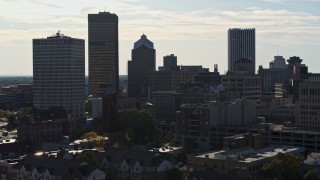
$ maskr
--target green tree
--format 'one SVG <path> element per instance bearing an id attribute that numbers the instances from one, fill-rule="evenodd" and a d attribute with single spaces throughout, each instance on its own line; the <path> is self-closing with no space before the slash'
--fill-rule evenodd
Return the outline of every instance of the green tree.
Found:
<path id="1" fill-rule="evenodd" d="M 83 138 L 86 139 L 90 140 L 94 139 L 98 137 L 97 133 L 93 131 L 89 132 L 83 135 Z"/>
<path id="2" fill-rule="evenodd" d="M 274 157 L 273 157 L 272 161 L 266 164 L 261 168 L 262 174 L 266 176 L 267 177 L 273 178 L 277 177 L 281 177 L 286 180 L 291 180 L 298 179 L 300 174 L 300 170 L 303 164 L 302 158 L 301 157 L 290 154 L 279 153 Z"/>
<path id="3" fill-rule="evenodd" d="M 44 114 L 45 117 L 48 118 L 60 118 L 64 119 L 68 117 L 68 112 L 62 107 L 52 107 L 48 109 Z"/>
<path id="4" fill-rule="evenodd" d="M 13 115 L 9 117 L 8 120 L 7 128 L 9 129 L 13 129 L 17 127 L 17 125 L 16 116 Z"/>
<path id="5" fill-rule="evenodd" d="M 303 180 L 320 180 L 319 176 L 314 172 L 312 171 L 308 171 L 304 176 Z"/>
<path id="6" fill-rule="evenodd" d="M 8 110 L 4 110 L 0 109 L 0 118 L 7 118 L 11 117 L 14 113 Z"/>
<path id="7" fill-rule="evenodd" d="M 76 159 L 83 162 L 88 162 L 86 163 L 91 164 L 98 165 L 98 161 L 96 157 L 92 152 L 88 151 L 85 151 L 81 153 Z"/>
<path id="8" fill-rule="evenodd" d="M 169 180 L 185 180 L 186 178 L 185 174 L 183 173 L 185 172 L 183 172 L 178 169 L 171 169 L 173 170 L 169 170 L 167 173 L 166 179 Z"/>
<path id="9" fill-rule="evenodd" d="M 160 129 L 158 129 L 155 122 L 150 114 L 147 110 L 141 110 L 134 109 L 130 110 L 127 110 L 119 112 L 118 121 L 118 130 L 127 132 L 126 135 L 128 140 L 133 142 L 135 144 L 139 144 L 154 143 L 159 144 L 160 141 L 163 141 L 162 133 Z"/>
<path id="10" fill-rule="evenodd" d="M 32 110 L 32 108 L 23 108 L 22 110 L 17 113 L 17 117 L 20 118 L 26 117 L 27 116 L 31 114 Z"/>

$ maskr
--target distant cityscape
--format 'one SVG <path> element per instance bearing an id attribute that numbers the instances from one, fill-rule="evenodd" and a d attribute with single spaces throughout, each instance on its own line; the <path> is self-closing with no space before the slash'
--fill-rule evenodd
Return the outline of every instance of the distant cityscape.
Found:
<path id="1" fill-rule="evenodd" d="M 307 61 L 294 54 L 290 57 L 269 54 L 275 58 L 270 60 L 269 67 L 257 66 L 256 55 L 256 41 L 260 41 L 255 28 L 235 28 L 225 29 L 228 34 L 228 59 L 220 60 L 228 62 L 228 70 L 225 74 L 219 73 L 219 64 L 212 63 L 212 67 L 204 67 L 200 64 L 195 65 L 181 64 L 175 52 L 163 55 L 163 66 L 156 67 L 156 42 L 148 38 L 147 33 L 142 33 L 132 45 L 131 59 L 127 61 L 127 75 L 119 75 L 119 42 L 118 15 L 108 12 L 100 12 L 96 14 L 88 14 L 88 42 L 58 31 L 51 36 L 33 39 L 33 76 L 12 76 L 0 77 L 0 179 L 12 180 L 25 179 L 88 179 L 92 180 L 113 179 L 133 180 L 160 179 L 306 179 L 310 176 L 320 179 L 320 73 L 312 73 L 308 71 Z M 85 63 L 85 48 L 88 43 L 88 64 Z M 85 75 L 86 66 L 89 74 Z"/>

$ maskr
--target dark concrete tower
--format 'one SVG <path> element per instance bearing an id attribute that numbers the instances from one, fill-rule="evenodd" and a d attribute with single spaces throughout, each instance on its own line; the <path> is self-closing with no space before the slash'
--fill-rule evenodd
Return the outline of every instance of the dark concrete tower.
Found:
<path id="1" fill-rule="evenodd" d="M 245 29 L 235 28 L 233 29 L 229 29 L 228 32 L 228 71 L 235 71 L 234 66 L 237 61 L 241 59 L 246 59 L 250 60 L 253 64 L 254 70 L 253 68 L 253 72 L 255 72 L 255 67 L 256 63 L 255 56 L 255 29 L 253 28 Z"/>
<path id="2" fill-rule="evenodd" d="M 128 62 L 128 93 L 129 97 L 147 97 L 148 95 L 149 81 L 150 72 L 155 71 L 156 61 L 156 51 L 154 48 L 153 43 L 149 40 L 148 40 L 146 35 L 143 34 L 140 39 L 136 42 L 134 43 L 134 47 L 132 50 L 132 60 Z"/>

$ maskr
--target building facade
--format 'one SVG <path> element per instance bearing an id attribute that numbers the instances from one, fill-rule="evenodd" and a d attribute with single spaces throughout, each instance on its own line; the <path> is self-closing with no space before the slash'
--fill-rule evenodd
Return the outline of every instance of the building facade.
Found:
<path id="1" fill-rule="evenodd" d="M 194 77 L 193 73 L 185 71 L 155 71 L 151 73 L 150 80 L 150 92 L 159 91 L 176 91 L 179 86 L 181 83 L 192 82 L 194 81 Z"/>
<path id="2" fill-rule="evenodd" d="M 258 73 L 261 78 L 261 88 L 262 92 L 274 92 L 275 90 L 275 84 L 278 83 L 282 83 L 288 81 L 290 77 L 290 72 L 288 68 L 281 69 L 279 68 L 274 68 L 266 69 L 261 66 L 259 66 L 259 68 Z"/>
<path id="3" fill-rule="evenodd" d="M 284 57 L 282 56 L 274 56 L 274 60 L 272 60 L 269 64 L 269 68 L 272 69 L 283 69 L 287 68 L 286 62 Z"/>
<path id="4" fill-rule="evenodd" d="M 55 142 L 63 140 L 63 129 L 62 127 L 64 122 L 59 120 L 54 120 L 38 121 L 23 119 L 18 121 L 18 140 L 24 142 L 28 144 L 30 148 L 34 150 L 40 147 L 42 142 Z"/>
<path id="5" fill-rule="evenodd" d="M 256 64 L 255 56 L 256 58 L 255 47 L 255 30 L 254 28 L 244 29 L 237 28 L 233 28 L 228 30 L 228 71 L 234 71 L 234 65 L 236 61 L 243 58 L 248 59 L 252 61 L 254 68 Z"/>
<path id="6" fill-rule="evenodd" d="M 59 32 L 52 36 L 44 39 L 33 39 L 33 89 L 34 107 L 41 109 L 48 109 L 52 107 L 62 107 L 70 114 L 75 117 L 80 117 L 84 114 L 85 96 L 85 49 L 84 40 L 67 37 Z"/>
<path id="7" fill-rule="evenodd" d="M 320 128 L 320 83 L 302 82 L 304 83 L 300 83 L 300 96 L 299 94 L 300 99 L 297 107 L 298 115 L 297 117 L 296 115 L 297 121 L 297 122 L 307 129 L 314 130 L 319 130 Z"/>
<path id="8" fill-rule="evenodd" d="M 165 71 L 169 71 L 176 70 L 177 68 L 177 56 L 176 56 L 173 54 L 165 56 L 163 58 L 163 67 Z"/>
<path id="9" fill-rule="evenodd" d="M 234 99 L 238 98 L 251 100 L 256 102 L 257 108 L 257 114 L 261 114 L 261 79 L 259 76 L 255 75 L 251 75 L 240 73 L 229 73 L 221 76 L 222 80 L 222 84 L 226 92 L 226 93 L 230 99 Z"/>
<path id="10" fill-rule="evenodd" d="M 177 132 L 176 137 L 178 142 L 185 142 L 190 140 L 194 143 L 193 147 L 199 147 L 200 150 L 207 150 L 212 147 L 210 134 L 211 128 L 216 127 L 221 127 L 225 126 L 232 127 L 252 125 L 256 122 L 256 105 L 254 102 L 245 100 L 237 99 L 239 100 L 224 102 L 216 101 L 212 101 L 206 104 L 184 104 L 180 106 L 180 111 L 177 112 L 177 121 L 176 119 Z"/>
<path id="11" fill-rule="evenodd" d="M 112 14 L 108 12 L 99 12 L 99 14 L 88 14 L 88 39 L 89 75 L 89 94 L 96 96 L 101 96 L 107 94 L 118 93 L 119 85 L 119 81 L 118 42 L 118 17 L 116 14 Z"/>
<path id="12" fill-rule="evenodd" d="M 149 84 L 149 78 L 152 71 L 155 71 L 156 59 L 156 52 L 154 48 L 153 43 L 149 40 L 148 40 L 146 35 L 143 34 L 140 39 L 136 42 L 134 44 L 134 48 L 132 51 L 132 60 L 128 62 L 128 96 L 131 97 L 146 97 L 148 96 Z"/>

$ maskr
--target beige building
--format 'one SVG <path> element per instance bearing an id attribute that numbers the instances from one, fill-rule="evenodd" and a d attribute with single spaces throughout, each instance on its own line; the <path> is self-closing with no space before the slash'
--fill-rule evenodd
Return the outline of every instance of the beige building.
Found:
<path id="1" fill-rule="evenodd" d="M 256 102 L 257 106 L 257 111 L 256 109 L 257 114 L 261 114 L 261 106 L 260 108 L 261 100 L 261 80 L 259 76 L 255 75 L 249 75 L 245 73 L 241 73 L 237 72 L 237 73 L 232 72 L 234 73 L 230 73 L 221 76 L 222 78 L 222 84 L 230 98 L 238 98 L 251 100 Z"/>
<path id="2" fill-rule="evenodd" d="M 299 95 L 300 99 L 296 107 L 296 122 L 300 124 L 307 129 L 320 129 L 320 83 L 302 82 L 304 83 L 300 83 L 300 91 Z"/>

